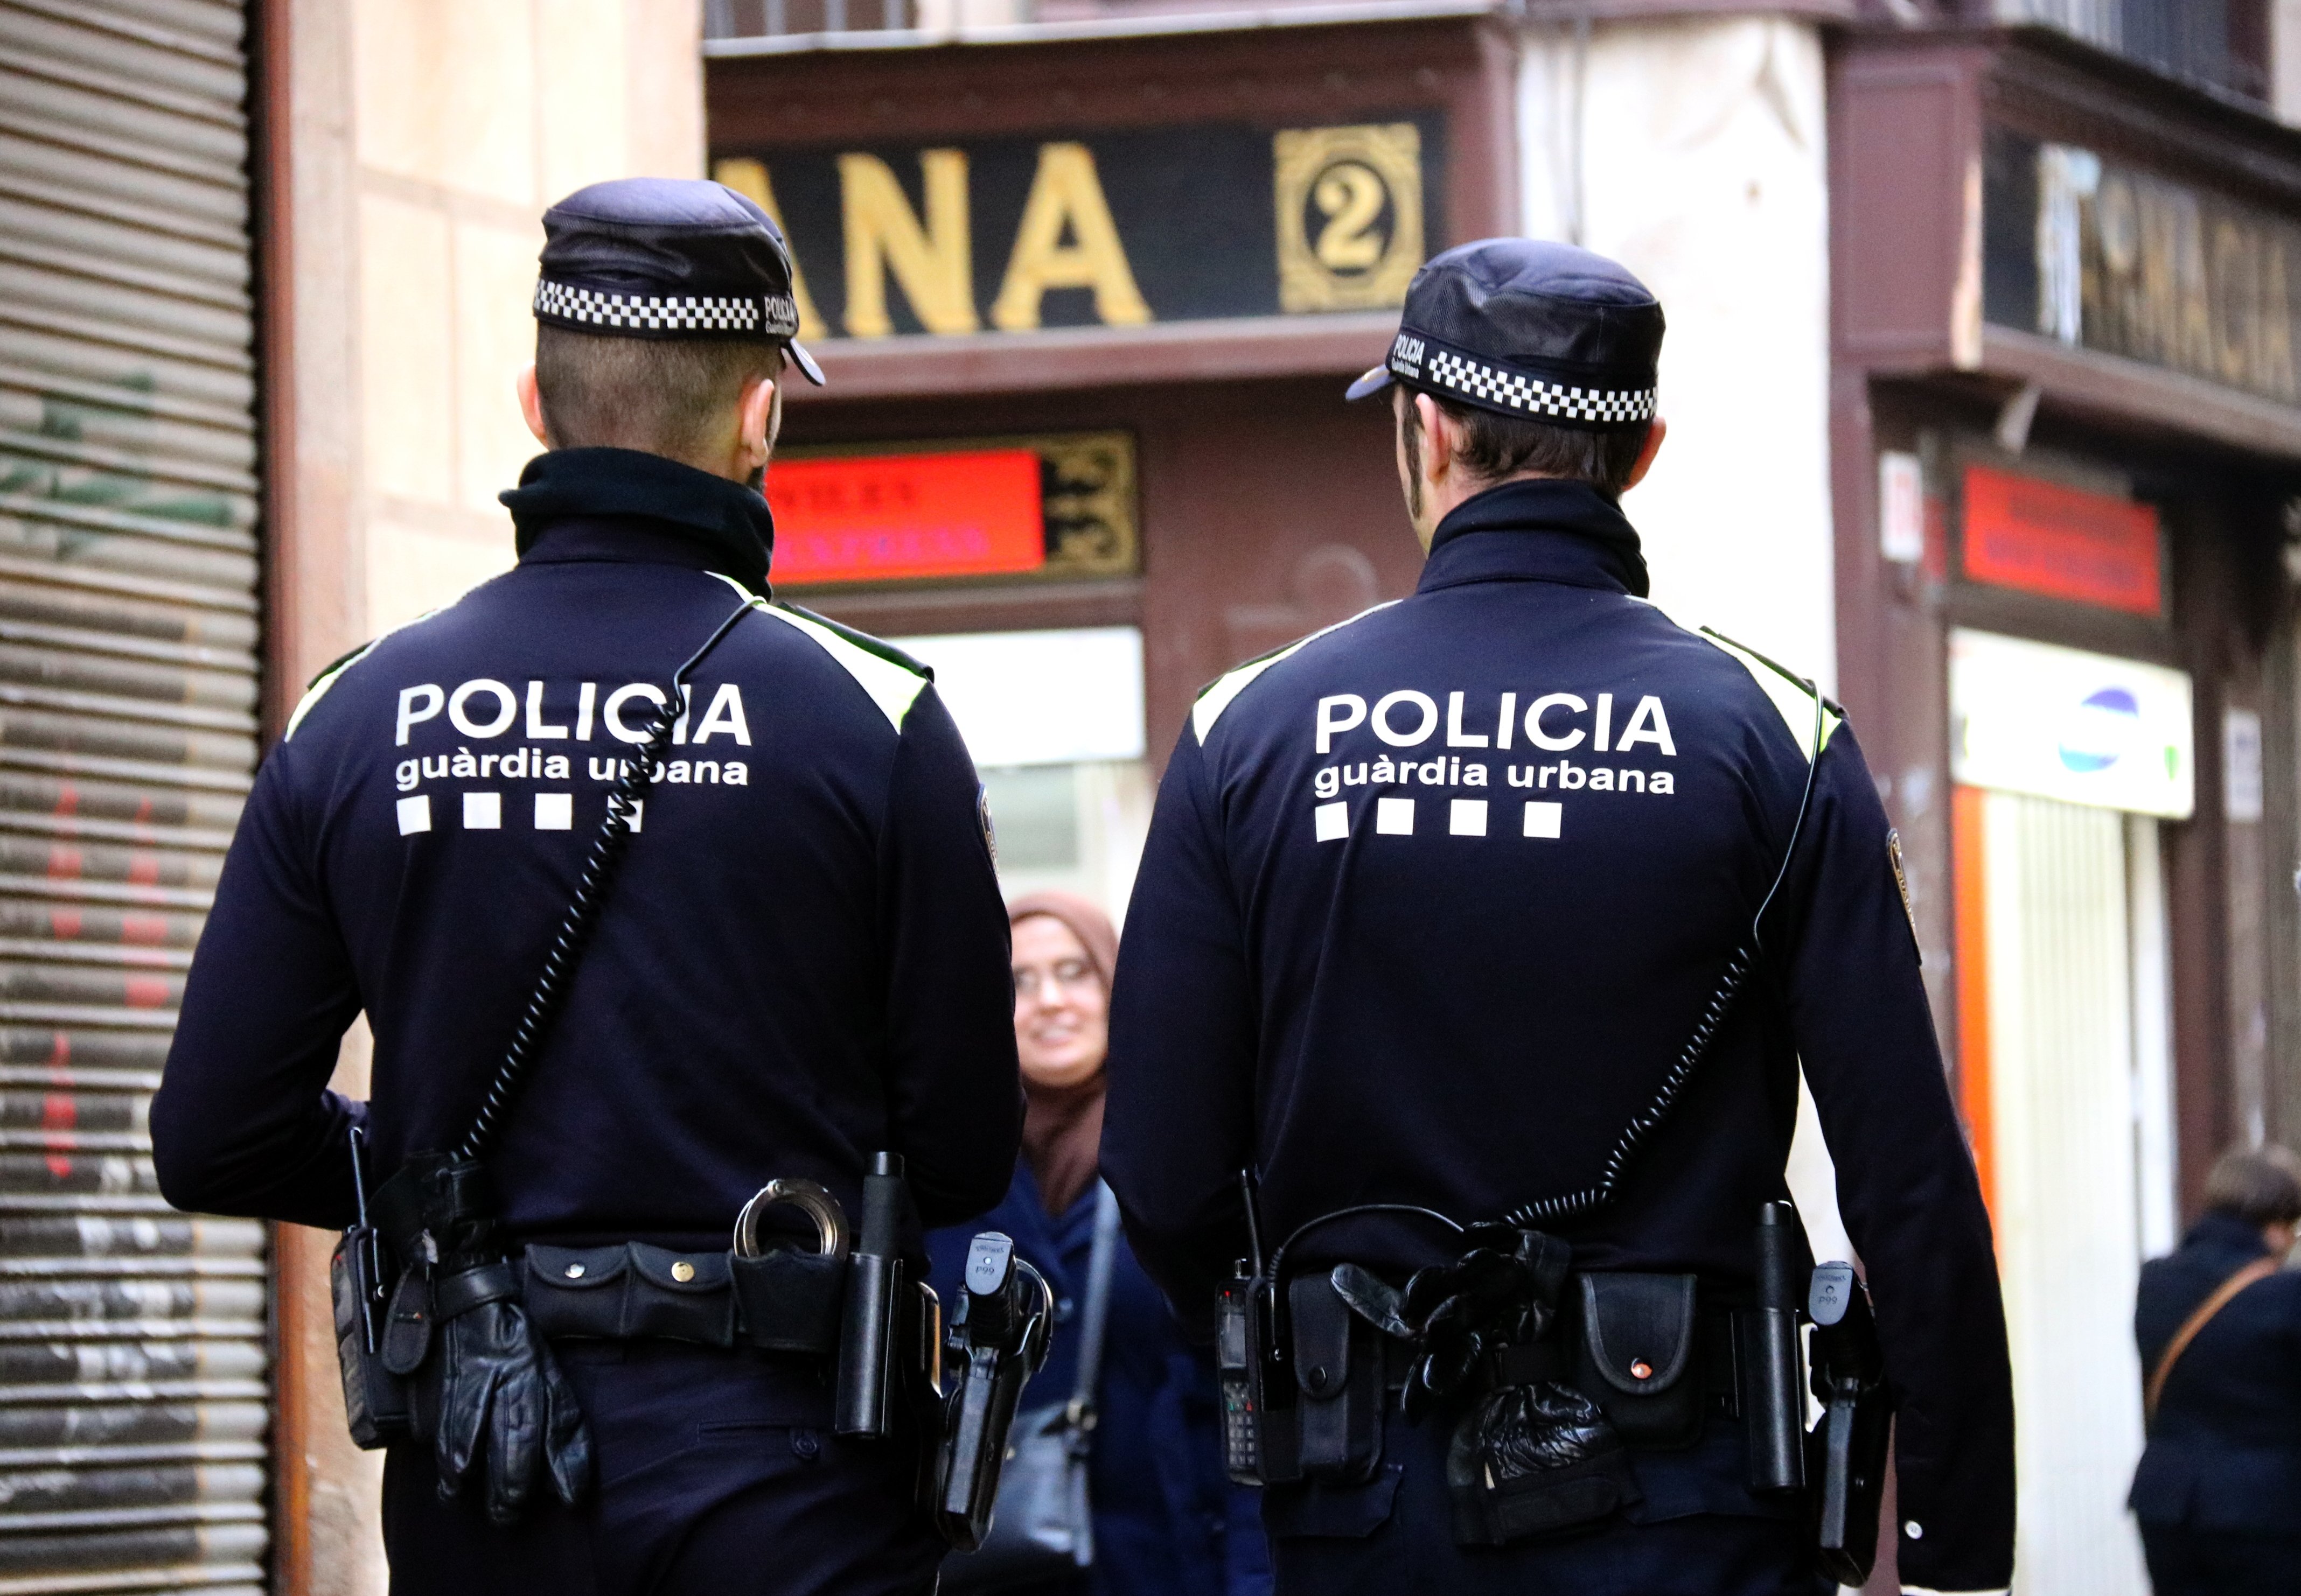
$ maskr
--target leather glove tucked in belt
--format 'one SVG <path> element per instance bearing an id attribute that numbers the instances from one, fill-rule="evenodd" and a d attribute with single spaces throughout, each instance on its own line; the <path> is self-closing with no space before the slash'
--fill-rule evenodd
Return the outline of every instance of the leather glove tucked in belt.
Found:
<path id="1" fill-rule="evenodd" d="M 590 1481 L 590 1441 L 575 1394 L 518 1301 L 518 1276 L 512 1262 L 500 1261 L 442 1277 L 437 1288 L 439 1389 L 435 1461 L 443 1498 L 459 1495 L 471 1471 L 484 1465 L 489 1517 L 500 1526 L 515 1523 L 530 1500 L 539 1460 L 548 1469 L 554 1492 L 570 1507 L 579 1504 Z"/>
<path id="2" fill-rule="evenodd" d="M 480 1166 L 466 1160 L 420 1156 L 377 1193 L 375 1206 L 414 1273 L 429 1267 L 430 1323 L 397 1360 L 430 1387 L 431 1400 L 418 1405 L 431 1420 L 440 1494 L 449 1500 L 461 1494 L 475 1471 L 485 1475 L 487 1512 L 499 1526 L 515 1523 L 533 1496 L 540 1465 L 560 1500 L 575 1507 L 587 1492 L 591 1471 L 590 1441 L 576 1396 L 521 1305 L 518 1267 L 506 1257 L 492 1191 Z M 387 1348 L 409 1318 L 396 1301 L 386 1335 Z"/>

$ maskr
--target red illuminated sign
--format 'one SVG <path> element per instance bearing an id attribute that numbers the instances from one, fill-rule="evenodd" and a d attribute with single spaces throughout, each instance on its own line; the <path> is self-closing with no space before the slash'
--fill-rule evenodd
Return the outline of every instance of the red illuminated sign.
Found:
<path id="1" fill-rule="evenodd" d="M 1040 456 L 1030 448 L 817 458 L 776 462 L 768 473 L 766 489 L 776 522 L 771 579 L 780 586 L 1025 572 L 1046 563 Z"/>
<path id="2" fill-rule="evenodd" d="M 1974 465 L 1965 475 L 1963 554 L 1964 573 L 1976 581 L 2151 616 L 2163 613 L 2158 514 L 2153 506 Z"/>

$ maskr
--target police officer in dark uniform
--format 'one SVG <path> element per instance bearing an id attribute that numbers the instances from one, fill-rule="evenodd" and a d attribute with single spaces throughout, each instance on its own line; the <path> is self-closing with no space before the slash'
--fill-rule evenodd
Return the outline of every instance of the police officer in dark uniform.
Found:
<path id="1" fill-rule="evenodd" d="M 919 1226 L 950 1224 L 996 1204 L 1013 1170 L 1021 1124 L 1005 923 L 969 756 L 925 670 L 887 646 L 768 597 L 773 524 L 760 489 L 789 367 L 823 380 L 795 332 L 787 247 L 761 209 L 715 183 L 632 180 L 586 188 L 546 213 L 537 363 L 521 395 L 546 452 L 506 494 L 521 558 L 515 569 L 362 649 L 317 680 L 256 776 L 196 961 L 151 1127 L 161 1187 L 179 1207 L 339 1228 L 356 1219 L 355 1157 L 380 1211 L 410 1191 L 385 1341 L 417 1355 L 438 1416 L 388 1454 L 383 1519 L 396 1590 L 420 1592 L 926 1592 L 943 1547 L 914 1502 L 922 1425 L 899 1410 L 885 1440 L 843 1439 L 833 1422 L 833 1349 L 813 1321 L 762 1351 L 774 1293 L 730 1309 L 729 1241 L 741 1207 L 773 1177 L 826 1194 L 774 1217 L 867 1214 L 866 1174 L 882 1154 L 899 1159 L 910 1201 L 898 1248 L 923 1266 Z M 567 918 L 619 783 L 654 756 L 586 936 Z M 364 1011 L 374 1034 L 372 1098 L 356 1103 L 326 1090 L 345 1030 Z M 513 1095 L 497 1077 L 549 960 L 565 978 Z"/>
<path id="2" fill-rule="evenodd" d="M 1891 831 L 1851 728 L 1807 681 L 1738 645 L 1679 627 L 1651 604 L 1639 539 L 1619 504 L 1663 441 L 1654 401 L 1664 318 L 1651 293 L 1614 262 L 1563 246 L 1504 238 L 1442 254 L 1415 278 L 1390 356 L 1350 394 L 1389 393 L 1409 512 L 1429 556 L 1416 592 L 1231 672 L 1200 696 L 1163 779 L 1117 977 L 1105 1169 L 1141 1258 L 1186 1319 L 1223 1332 L 1234 1414 L 1251 1410 L 1281 1592 L 1753 1596 L 1820 1589 L 1823 1478 L 1878 1485 L 1800 1455 L 1805 1409 L 1795 1370 L 1800 1312 L 1851 1336 L 1850 1274 L 1814 1274 L 1784 1184 L 1802 1063 L 1837 1166 L 1842 1212 L 1866 1270 L 1895 1419 L 1899 1575 L 1910 1591 L 2003 1592 L 2011 1578 L 2013 1513 L 2011 1376 L 1988 1221 L 1945 1082 Z"/>

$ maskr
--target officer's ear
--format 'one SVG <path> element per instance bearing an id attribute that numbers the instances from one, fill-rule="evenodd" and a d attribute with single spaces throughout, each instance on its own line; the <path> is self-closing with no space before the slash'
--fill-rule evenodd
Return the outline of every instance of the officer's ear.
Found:
<path id="1" fill-rule="evenodd" d="M 536 366 L 531 362 L 517 376 L 515 386 L 522 414 L 533 436 L 548 449 L 553 447 L 548 437 L 540 394 Z"/>
<path id="2" fill-rule="evenodd" d="M 1449 471 L 1452 469 L 1460 447 L 1460 427 L 1430 396 L 1417 393 L 1413 399 L 1420 441 L 1425 476 L 1435 484 L 1445 480 Z"/>
<path id="3" fill-rule="evenodd" d="M 1667 431 L 1667 422 L 1658 414 L 1651 422 L 1646 438 L 1623 486 L 1625 491 L 1638 485 L 1648 473 L 1663 443 Z"/>
<path id="4" fill-rule="evenodd" d="M 745 476 L 764 469 L 771 455 L 781 418 L 778 384 L 770 377 L 756 375 L 745 379 L 738 395 L 737 444 L 739 457 Z"/>

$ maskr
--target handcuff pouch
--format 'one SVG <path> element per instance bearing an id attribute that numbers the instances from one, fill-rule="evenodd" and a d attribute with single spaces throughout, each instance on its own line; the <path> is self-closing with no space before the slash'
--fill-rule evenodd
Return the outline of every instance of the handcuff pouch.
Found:
<path id="1" fill-rule="evenodd" d="M 729 1262 L 740 1320 L 739 1338 L 744 1344 L 769 1350 L 823 1354 L 837 1349 L 846 1291 L 848 1257 L 786 1247 L 773 1249 L 754 1258 L 731 1254 Z"/>
<path id="2" fill-rule="evenodd" d="M 1697 1316 L 1698 1281 L 1695 1275 L 1606 1272 L 1577 1275 L 1576 1302 L 1579 1322 L 1575 1342 L 1577 1384 L 1600 1407 L 1626 1443 L 1653 1450 L 1692 1447 L 1703 1429 L 1705 1386 Z"/>

